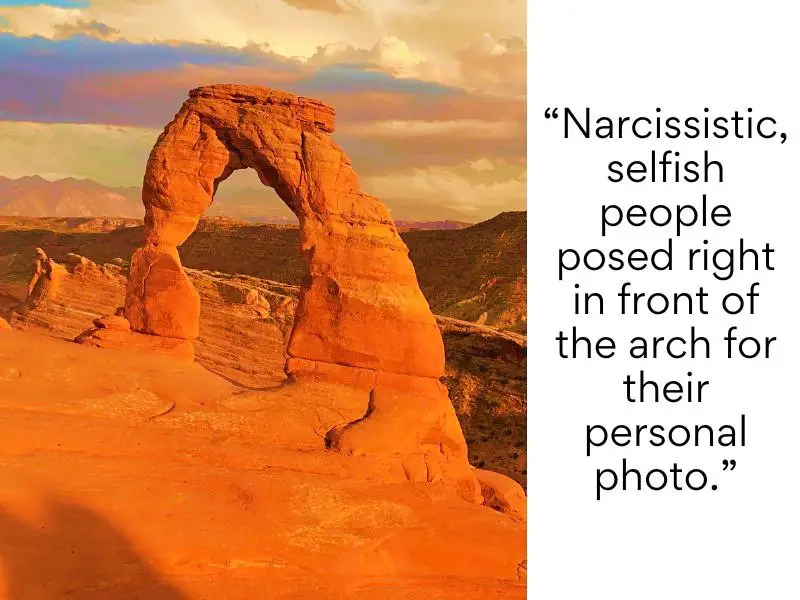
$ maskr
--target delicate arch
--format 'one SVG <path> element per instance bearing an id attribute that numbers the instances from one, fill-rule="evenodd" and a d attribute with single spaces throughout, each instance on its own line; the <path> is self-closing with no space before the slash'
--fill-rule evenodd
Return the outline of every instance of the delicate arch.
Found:
<path id="1" fill-rule="evenodd" d="M 237 169 L 254 168 L 263 184 L 273 188 L 300 220 L 301 248 L 308 265 L 288 346 L 287 371 L 309 368 L 309 363 L 326 363 L 435 378 L 444 374 L 444 350 L 438 327 L 419 286 L 407 251 L 385 206 L 378 199 L 362 193 L 350 161 L 329 135 L 334 129 L 334 110 L 321 102 L 261 87 L 217 85 L 195 89 L 160 136 L 149 157 L 143 184 L 145 212 L 145 245 L 133 254 L 126 299 L 126 316 L 135 332 L 192 340 L 198 333 L 200 298 L 183 271 L 177 248 L 189 237 L 212 200 L 217 187 Z"/>

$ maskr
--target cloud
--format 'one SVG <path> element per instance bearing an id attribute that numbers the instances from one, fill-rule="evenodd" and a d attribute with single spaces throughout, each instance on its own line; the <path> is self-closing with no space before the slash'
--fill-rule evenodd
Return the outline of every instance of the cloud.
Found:
<path id="1" fill-rule="evenodd" d="M 227 2 L 216 0 L 95 0 L 81 8 L 65 8 L 49 6 L 0 6 L 0 15 L 8 20 L 5 30 L 19 36 L 40 36 L 52 39 L 58 35 L 57 26 L 75 24 L 79 19 L 87 22 L 96 21 L 118 30 L 120 38 L 137 43 L 176 41 L 187 43 L 214 43 L 241 48 L 253 41 L 259 42 L 268 41 L 272 47 L 285 56 L 307 57 L 313 54 L 318 46 L 337 39 L 346 39 L 357 45 L 375 43 L 375 29 L 369 23 L 369 16 L 361 11 L 351 9 L 355 4 L 349 0 L 301 0 L 291 3 L 280 0 L 255 0 Z M 341 10 L 332 12 L 337 5 Z"/>
<path id="2" fill-rule="evenodd" d="M 85 8 L 90 4 L 90 0 L 3 0 L 2 4 L 8 6 L 28 6 L 30 7 L 44 5 L 67 8 Z"/>
<path id="3" fill-rule="evenodd" d="M 331 43 L 318 47 L 317 52 L 308 59 L 309 64 L 322 66 L 340 64 L 369 64 L 379 66 L 396 75 L 403 77 L 410 77 L 418 75 L 420 71 L 419 66 L 425 62 L 425 57 L 421 54 L 414 52 L 405 41 L 393 36 L 388 36 L 378 40 L 371 49 L 360 49 L 343 42 Z"/>
<path id="4" fill-rule="evenodd" d="M 397 78 L 376 67 L 336 64 L 319 67 L 277 55 L 268 46 L 252 44 L 240 49 L 208 44 L 134 44 L 126 41 L 106 42 L 84 36 L 54 41 L 39 37 L 22 38 L 0 33 L 0 77 L 5 82 L 0 88 L 0 119 L 54 122 L 101 123 L 158 127 L 168 121 L 191 88 L 224 81 L 280 87 L 295 93 L 329 102 L 337 109 L 337 121 L 448 120 L 470 119 L 518 121 L 524 128 L 525 101 L 468 93 L 456 87 L 412 78 Z"/>
<path id="5" fill-rule="evenodd" d="M 31 135 L 7 139 L 0 161 L 3 170 L 55 173 L 96 179 L 112 185 L 139 185 L 145 159 L 157 133 L 173 116 L 191 88 L 226 81 L 273 86 L 328 102 L 337 110 L 337 140 L 363 177 L 381 177 L 400 172 L 407 179 L 411 169 L 452 169 L 487 157 L 525 168 L 525 99 L 467 92 L 456 87 L 412 78 L 396 78 L 375 66 L 331 64 L 321 66 L 279 56 L 264 44 L 252 44 L 240 49 L 210 44 L 133 44 L 124 40 L 111 43 L 83 36 L 60 40 L 21 38 L 0 34 L 0 77 L 6 85 L 0 86 L 0 120 L 57 123 L 50 129 L 26 125 Z M 475 179 L 477 168 L 450 182 Z M 119 166 L 107 171 L 92 164 L 93 156 L 99 166 L 113 163 Z M 442 180 L 442 172 L 434 172 L 435 179 Z"/>
<path id="6" fill-rule="evenodd" d="M 109 185 L 139 185 L 148 154 L 167 119 L 153 127 L 136 127 L 90 124 L 15 122 L 0 122 L 0 174 L 11 176 L 57 173 L 61 175 L 95 179 Z M 515 172 L 524 168 L 525 139 L 484 139 L 459 137 L 445 129 L 439 133 L 418 137 L 383 136 L 372 134 L 363 138 L 345 131 L 334 134 L 334 138 L 351 159 L 356 170 L 363 177 L 406 172 L 411 168 L 424 168 L 435 166 L 454 168 L 461 164 L 468 164 L 490 156 L 495 169 L 502 163 Z M 475 178 L 480 169 L 470 168 L 469 176 Z"/>
<path id="7" fill-rule="evenodd" d="M 59 6 L 53 6 L 42 3 L 31 6 L 22 5 L 14 6 L 0 6 L 0 30 L 12 33 L 18 36 L 24 36 L 45 35 L 51 38 L 55 33 L 55 26 L 59 24 L 73 23 L 80 19 L 83 13 L 77 8 L 66 8 Z"/>
<path id="8" fill-rule="evenodd" d="M 507 169 L 495 171 L 501 175 L 493 178 L 482 177 L 467 165 L 454 168 L 435 167 L 414 169 L 404 173 L 394 173 L 387 175 L 366 177 L 362 178 L 362 185 L 367 192 L 380 198 L 390 205 L 416 204 L 427 202 L 468 215 L 476 219 L 485 219 L 505 210 L 526 210 L 526 187 L 527 183 L 525 171 L 521 168 L 510 174 Z"/>
<path id="9" fill-rule="evenodd" d="M 462 91 L 438 94 L 417 94 L 366 90 L 356 95 L 350 94 L 345 91 L 335 92 L 328 91 L 318 97 L 336 108 L 337 121 L 340 125 L 346 122 L 406 120 L 450 120 L 473 119 L 488 121 L 516 121 L 521 131 L 525 131 L 526 113 L 526 104 L 523 98 L 507 98 L 477 94 L 469 94 Z"/>
<path id="10" fill-rule="evenodd" d="M 452 166 L 467 161 L 474 161 L 486 156 L 521 165 L 525 163 L 525 144 L 507 140 L 497 140 L 489 142 L 483 140 L 450 138 L 445 136 L 433 137 L 422 140 L 407 138 L 354 138 L 336 134 L 335 138 L 351 159 L 357 172 L 364 176 L 394 172 L 412 167 L 423 168 L 430 166 Z"/>
<path id="11" fill-rule="evenodd" d="M 368 49 L 355 47 L 345 42 L 337 42 L 318 47 L 316 52 L 306 62 L 311 65 L 322 66 L 374 65 L 397 77 L 413 78 L 476 90 L 482 90 L 501 94 L 524 95 L 526 90 L 526 62 L 527 48 L 523 39 L 519 36 L 498 39 L 485 32 L 475 41 L 455 51 L 451 58 L 452 64 L 437 64 L 428 59 L 423 53 L 412 50 L 407 42 L 395 36 L 385 36 Z"/>
<path id="12" fill-rule="evenodd" d="M 340 123 L 335 138 L 350 157 L 356 170 L 363 175 L 373 175 L 405 169 L 409 167 L 450 166 L 477 161 L 487 155 L 506 162 L 521 165 L 525 164 L 525 127 L 516 122 L 465 119 L 452 121 L 365 121 Z M 483 162 L 472 170 L 479 172 Z"/>
<path id="13" fill-rule="evenodd" d="M 74 27 L 79 31 L 83 23 L 99 23 L 113 31 L 116 37 L 138 43 L 155 43 L 169 41 L 200 44 L 209 42 L 241 48 L 252 42 L 268 42 L 273 51 L 284 56 L 315 60 L 323 64 L 348 62 L 377 64 L 395 74 L 457 85 L 469 80 L 471 86 L 486 91 L 503 91 L 506 86 L 503 73 L 512 72 L 515 91 L 521 88 L 513 39 L 525 39 L 525 0 L 499 0 L 489 3 L 484 0 L 255 0 L 222 3 L 217 0 L 94 0 L 78 8 L 42 5 L 0 6 L 0 19 L 6 19 L 0 29 L 21 36 L 37 35 L 51 39 L 62 37 Z M 508 43 L 508 56 L 486 61 L 484 33 L 501 45 Z M 492 65 L 500 65 L 501 73 L 492 75 Z M 96 31 L 83 32 L 92 36 Z"/>
<path id="14" fill-rule="evenodd" d="M 495 0 L 491 2 L 484 0 L 378 0 L 375 18 L 391 34 L 406 40 L 428 56 L 445 55 L 450 56 L 458 50 L 481 38 L 487 32 L 497 39 L 519 37 L 524 39 L 526 34 L 526 0 Z"/>
<path id="15" fill-rule="evenodd" d="M 119 37 L 119 30 L 94 20 L 88 21 L 79 19 L 74 23 L 68 23 L 56 24 L 54 27 L 55 33 L 54 38 L 56 40 L 69 38 L 75 36 L 82 36 L 91 37 L 106 41 L 110 41 Z"/>
<path id="16" fill-rule="evenodd" d="M 508 121 L 486 121 L 475 119 L 428 121 L 427 120 L 405 121 L 395 120 L 349 124 L 339 128 L 339 132 L 352 136 L 369 138 L 373 137 L 419 139 L 444 136 L 454 139 L 462 139 L 467 138 L 485 140 L 524 137 L 525 133 L 518 122 Z"/>
<path id="17" fill-rule="evenodd" d="M 526 94 L 526 65 L 527 49 L 524 41 L 519 37 L 497 39 L 487 33 L 477 42 L 459 51 L 455 55 L 459 63 L 463 83 L 468 87 L 480 89 L 492 89 L 492 91 L 519 94 Z"/>
<path id="18" fill-rule="evenodd" d="M 70 76 L 75 76 L 96 73 L 110 73 L 177 68 L 185 64 L 218 64 L 251 65 L 268 61 L 279 62 L 278 56 L 246 47 L 241 49 L 209 44 L 138 44 L 123 40 L 111 42 L 85 37 L 54 40 L 42 37 L 20 37 L 0 32 L 0 70 L 8 72 L 55 72 Z"/>
<path id="19" fill-rule="evenodd" d="M 492 162 L 485 158 L 480 158 L 480 159 L 473 161 L 469 163 L 469 167 L 474 170 L 478 172 L 484 172 L 493 171 L 495 167 Z"/>
<path id="20" fill-rule="evenodd" d="M 337 131 L 333 136 L 350 157 L 363 182 L 391 206 L 438 207 L 447 214 L 491 216 L 492 211 L 524 206 L 525 168 L 525 0 L 336 0 L 255 0 L 221 3 L 217 0 L 93 0 L 80 6 L 10 6 L 0 2 L 0 33 L 0 61 L 0 174 L 48 174 L 93 178 L 110 185 L 139 185 L 147 156 L 158 132 L 173 116 L 191 88 L 212 83 L 231 82 L 275 87 L 328 102 L 337 110 Z"/>
<path id="21" fill-rule="evenodd" d="M 308 74 L 301 63 L 275 55 L 262 47 L 253 45 L 238 49 L 206 44 L 135 44 L 125 41 L 109 43 L 86 37 L 51 40 L 39 37 L 20 38 L 7 34 L 0 35 L 0 119 L 53 122 L 100 123 L 126 125 L 161 126 L 169 120 L 192 86 L 235 80 L 237 69 L 245 82 L 286 84 Z"/>
<path id="22" fill-rule="evenodd" d="M 290 6 L 303 10 L 310 10 L 336 14 L 348 11 L 357 10 L 361 9 L 359 0 L 283 0 L 283 2 Z"/>
<path id="23" fill-rule="evenodd" d="M 398 78 L 381 70 L 362 65 L 337 64 L 323 67 L 298 82 L 296 88 L 301 94 L 314 94 L 319 95 L 328 92 L 346 92 L 350 93 L 369 92 L 383 92 L 429 96 L 460 94 L 464 91 L 456 87 L 443 85 L 439 83 L 410 78 Z"/>

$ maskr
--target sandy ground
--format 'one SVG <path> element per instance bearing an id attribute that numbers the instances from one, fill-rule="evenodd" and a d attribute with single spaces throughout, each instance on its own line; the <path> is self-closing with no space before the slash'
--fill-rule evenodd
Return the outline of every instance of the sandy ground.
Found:
<path id="1" fill-rule="evenodd" d="M 285 386 L 256 391 L 242 389 L 198 366 L 125 352 L 90 348 L 32 333 L 0 332 L 0 597 L 12 600 L 103 599 L 350 599 L 524 598 L 520 564 L 525 558 L 525 525 L 485 507 L 469 504 L 437 485 L 409 484 L 388 463 L 344 456 L 325 450 L 321 435 L 327 427 L 363 414 L 367 399 L 347 388 Z"/>

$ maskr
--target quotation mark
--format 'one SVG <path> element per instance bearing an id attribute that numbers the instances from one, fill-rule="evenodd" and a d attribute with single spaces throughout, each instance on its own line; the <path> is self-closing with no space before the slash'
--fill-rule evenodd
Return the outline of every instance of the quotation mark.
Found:
<path id="1" fill-rule="evenodd" d="M 730 459 L 732 460 L 722 460 L 723 467 L 723 471 L 729 471 L 727 472 L 733 471 L 736 467 L 736 460 Z M 711 485 L 711 489 L 715 491 L 718 489 L 718 485 Z"/>
<path id="2" fill-rule="evenodd" d="M 549 119 L 552 118 L 558 118 L 557 108 L 552 108 L 554 109 L 547 108 L 545 111 L 545 118 Z"/>

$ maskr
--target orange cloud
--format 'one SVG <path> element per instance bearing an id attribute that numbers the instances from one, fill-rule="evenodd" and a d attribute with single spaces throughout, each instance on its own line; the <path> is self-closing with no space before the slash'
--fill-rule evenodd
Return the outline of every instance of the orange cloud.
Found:
<path id="1" fill-rule="evenodd" d="M 58 40 L 80 35 L 108 41 L 118 39 L 120 31 L 96 20 L 87 21 L 80 19 L 73 23 L 62 23 L 54 25 L 55 34 L 54 39 Z"/>
<path id="2" fill-rule="evenodd" d="M 324 12 L 334 14 L 355 10 L 359 10 L 360 6 L 358 2 L 354 0 L 283 0 L 284 4 L 303 10 L 308 10 Z"/>
<path id="3" fill-rule="evenodd" d="M 460 69 L 464 84 L 469 87 L 481 89 L 490 89 L 500 92 L 519 94 L 524 94 L 526 90 L 526 66 L 527 50 L 526 45 L 522 39 L 518 37 L 503 39 L 497 39 L 485 33 L 481 40 L 459 51 L 455 55 L 460 65 Z"/>

